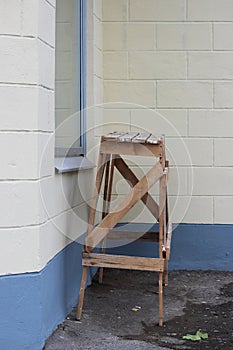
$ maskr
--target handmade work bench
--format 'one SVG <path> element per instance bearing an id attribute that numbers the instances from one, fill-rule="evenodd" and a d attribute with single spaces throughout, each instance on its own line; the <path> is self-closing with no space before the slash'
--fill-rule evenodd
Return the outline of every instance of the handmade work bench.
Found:
<path id="1" fill-rule="evenodd" d="M 93 200 L 90 212 L 89 223 L 82 259 L 83 270 L 76 318 L 80 320 L 82 311 L 88 266 L 99 266 L 99 282 L 102 283 L 104 267 L 111 268 L 154 271 L 159 272 L 159 325 L 162 326 L 163 322 L 163 276 L 165 285 L 168 284 L 168 262 L 170 254 L 170 248 L 172 233 L 172 227 L 169 222 L 167 194 L 167 186 L 169 165 L 165 155 L 165 143 L 164 136 L 156 136 L 144 133 L 122 133 L 114 132 L 101 137 L 99 156 Z M 138 240 L 157 241 L 159 248 L 158 257 L 148 258 L 144 257 L 106 254 L 106 239 L 121 239 L 130 237 Z M 120 231 L 116 226 L 135 204 L 140 201 L 143 202 L 159 224 L 159 228 L 158 232 L 142 232 L 140 236 L 137 232 L 132 232 Z M 146 175 L 139 180 L 121 156 L 132 156 L 153 157 L 156 163 L 151 168 Z M 129 184 L 131 188 L 130 192 L 115 207 L 110 209 L 113 182 L 114 172 L 116 168 Z M 102 183 L 104 181 L 102 215 L 102 219 L 99 224 L 95 226 L 96 210 Z M 157 204 L 149 192 L 152 186 L 159 181 L 159 201 Z M 102 249 L 100 253 L 93 253 L 93 249 L 100 245 L 102 245 Z"/>

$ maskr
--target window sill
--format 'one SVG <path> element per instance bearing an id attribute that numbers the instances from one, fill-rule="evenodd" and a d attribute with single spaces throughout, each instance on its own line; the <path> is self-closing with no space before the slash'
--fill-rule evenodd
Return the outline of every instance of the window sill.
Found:
<path id="1" fill-rule="evenodd" d="M 94 168 L 96 165 L 89 160 L 85 157 L 81 156 L 73 156 L 68 157 L 55 157 L 55 168 L 58 174 L 62 174 L 64 173 L 81 171 Z"/>

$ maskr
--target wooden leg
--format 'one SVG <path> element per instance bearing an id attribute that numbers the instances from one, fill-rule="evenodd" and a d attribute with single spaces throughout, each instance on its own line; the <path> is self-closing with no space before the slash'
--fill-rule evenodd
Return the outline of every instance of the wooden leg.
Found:
<path id="1" fill-rule="evenodd" d="M 88 226 L 87 235 L 89 235 L 93 228 L 95 220 L 96 209 L 99 195 L 100 190 L 103 178 L 104 171 L 106 166 L 106 155 L 103 155 L 101 152 L 99 155 L 97 170 L 96 179 L 95 183 L 94 194 L 90 211 L 89 222 Z"/>
<path id="2" fill-rule="evenodd" d="M 88 267 L 86 266 L 84 266 L 83 269 L 82 278 L 80 287 L 80 291 L 79 300 L 77 308 L 76 320 L 80 320 L 82 312 L 84 297 L 86 283 L 87 275 L 87 271 Z"/>
<path id="3" fill-rule="evenodd" d="M 159 326 L 163 326 L 163 272 L 159 272 Z"/>
<path id="4" fill-rule="evenodd" d="M 110 160 L 108 160 L 108 162 L 106 166 L 105 188 L 104 191 L 104 204 L 102 216 L 102 220 L 109 212 L 110 208 L 110 204 L 112 192 L 113 178 L 115 161 L 113 158 L 111 162 L 111 168 L 110 165 Z M 102 284 L 103 282 L 103 275 L 104 269 L 105 268 L 101 267 L 99 269 L 99 284 Z M 106 251 L 106 248 L 107 238 L 104 238 L 104 240 L 102 246 L 102 251 L 103 255 Z M 110 179 L 109 176 L 109 169 L 110 171 Z"/>
<path id="5" fill-rule="evenodd" d="M 168 261 L 169 260 L 165 259 L 164 264 L 164 285 L 167 286 L 168 284 Z"/>
<path id="6" fill-rule="evenodd" d="M 163 259 L 163 254 L 164 234 L 164 176 L 160 178 L 160 184 L 159 203 L 159 257 Z M 159 272 L 159 326 L 163 326 L 163 272 Z"/>

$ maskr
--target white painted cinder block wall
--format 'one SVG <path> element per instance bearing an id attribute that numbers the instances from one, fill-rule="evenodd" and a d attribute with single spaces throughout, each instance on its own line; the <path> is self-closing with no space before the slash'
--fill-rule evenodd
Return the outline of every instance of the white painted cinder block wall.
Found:
<path id="1" fill-rule="evenodd" d="M 60 251 L 68 244 L 79 235 L 85 232 L 88 215 L 86 201 L 91 198 L 93 175 L 92 170 L 79 173 L 56 175 L 54 167 L 54 144 L 55 122 L 54 107 L 55 35 L 55 22 L 56 0 L 0 0 L 0 62 L 1 66 L 0 75 L 0 102 L 1 106 L 0 127 L 1 158 L 0 181 L 1 204 L 0 215 L 0 238 L 1 242 L 0 267 L 0 275 L 39 271 Z M 93 1 L 87 1 L 88 23 L 87 44 L 88 48 L 87 79 L 87 105 L 93 107 L 95 103 L 93 99 L 96 83 L 100 90 L 102 77 L 96 73 L 102 69 L 102 62 L 97 53 L 91 51 L 101 51 L 102 32 L 94 35 L 94 24 L 100 27 L 101 1 L 96 2 L 93 9 Z M 87 128 L 92 130 L 95 122 L 93 108 L 87 112 Z M 97 142 L 98 138 L 88 137 L 87 144 L 88 150 Z"/>
<path id="2" fill-rule="evenodd" d="M 103 38 L 104 60 L 104 99 L 105 105 L 104 116 L 105 130 L 146 131 L 165 134 L 168 154 L 172 166 L 169 187 L 172 221 L 190 223 L 233 223 L 232 209 L 233 205 L 233 159 L 232 155 L 233 145 L 233 52 L 233 18 L 233 1 L 223 0 L 103 0 Z M 151 220 L 150 216 L 139 207 L 135 214 L 136 220 Z M 115 194 L 121 196 L 128 188 L 122 183 L 117 183 Z M 154 195 L 158 192 L 155 188 Z"/>

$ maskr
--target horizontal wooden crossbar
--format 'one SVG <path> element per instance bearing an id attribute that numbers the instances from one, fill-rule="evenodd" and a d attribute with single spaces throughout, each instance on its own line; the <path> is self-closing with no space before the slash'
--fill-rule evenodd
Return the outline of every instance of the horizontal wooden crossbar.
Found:
<path id="1" fill-rule="evenodd" d="M 147 232 L 131 231 L 127 231 L 116 229 L 114 229 L 110 231 L 107 237 L 107 239 L 112 240 L 120 240 L 143 241 L 158 242 L 159 240 L 159 232 Z"/>
<path id="2" fill-rule="evenodd" d="M 154 145 L 148 144 L 146 145 L 138 143 L 119 143 L 111 141 L 102 141 L 100 147 L 100 152 L 106 154 L 112 154 L 131 155 L 152 157 L 162 157 L 163 153 L 163 148 L 162 144 Z"/>
<path id="3" fill-rule="evenodd" d="M 149 258 L 129 256 L 115 255 L 104 254 L 88 253 L 84 252 L 82 262 L 83 266 L 92 266 L 112 268 L 139 270 L 151 271 L 164 272 L 164 260 L 160 258 Z"/>

